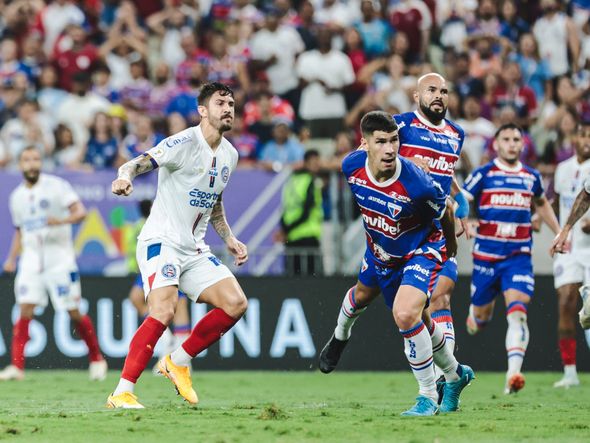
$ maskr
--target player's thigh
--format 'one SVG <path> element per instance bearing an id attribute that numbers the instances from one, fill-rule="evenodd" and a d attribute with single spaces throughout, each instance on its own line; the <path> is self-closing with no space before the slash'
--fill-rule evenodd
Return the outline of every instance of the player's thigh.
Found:
<path id="1" fill-rule="evenodd" d="M 371 260 L 366 253 L 362 260 L 361 266 L 359 270 L 357 282 L 354 289 L 354 300 L 358 308 L 361 308 L 369 305 L 374 299 L 378 297 L 381 292 L 378 273 L 378 268 Z M 390 298 L 393 304 L 393 294 Z"/>
<path id="2" fill-rule="evenodd" d="M 46 289 L 49 294 L 52 304 L 55 310 L 62 310 L 73 311 L 79 308 L 81 297 L 81 287 L 79 274 L 77 269 L 69 268 L 65 268 L 67 269 L 46 271 L 43 276 Z"/>
<path id="3" fill-rule="evenodd" d="M 531 256 L 523 254 L 506 259 L 501 266 L 501 289 L 505 300 L 506 306 L 515 301 L 527 304 L 529 303 L 534 294 L 534 283 L 535 285 Z"/>
<path id="4" fill-rule="evenodd" d="M 14 286 L 15 298 L 17 304 L 22 305 L 34 305 L 43 307 L 47 306 L 48 300 L 47 293 L 41 275 L 37 273 L 30 273 L 23 270 L 17 273 Z"/>
<path id="5" fill-rule="evenodd" d="M 432 310 L 448 308 L 450 304 L 450 298 L 454 289 L 458 276 L 458 274 L 456 258 L 453 257 L 448 259 L 443 263 L 442 268 L 439 274 L 437 282 L 431 297 L 430 305 Z"/>
<path id="6" fill-rule="evenodd" d="M 576 258 L 573 254 L 557 254 L 554 259 L 553 265 L 554 287 L 557 289 L 563 286 L 580 283 L 584 282 L 585 272 L 585 268 Z"/>
<path id="7" fill-rule="evenodd" d="M 174 316 L 178 298 L 178 287 L 174 286 L 165 286 L 153 289 L 151 291 L 147 300 L 148 304 L 149 315 L 167 326 L 171 322 Z"/>
<path id="8" fill-rule="evenodd" d="M 421 320 L 423 311 L 428 299 L 427 294 L 422 290 L 413 286 L 405 284 L 402 284 L 397 291 L 393 304 L 392 310 L 395 321 L 399 328 L 403 329 L 407 329 L 413 326 Z"/>
<path id="9" fill-rule="evenodd" d="M 173 248 L 166 245 L 159 241 L 139 241 L 137 247 L 136 255 L 142 278 L 144 295 L 145 299 L 149 300 L 150 292 L 156 289 L 167 287 L 175 287 L 174 291 L 177 292 L 180 277 L 184 263 L 186 259 L 183 254 Z"/>
<path id="10" fill-rule="evenodd" d="M 496 264 L 489 262 L 474 260 L 474 265 L 472 274 L 471 293 L 471 303 L 474 307 L 474 310 L 481 307 L 482 308 L 491 304 L 500 292 L 500 275 Z"/>

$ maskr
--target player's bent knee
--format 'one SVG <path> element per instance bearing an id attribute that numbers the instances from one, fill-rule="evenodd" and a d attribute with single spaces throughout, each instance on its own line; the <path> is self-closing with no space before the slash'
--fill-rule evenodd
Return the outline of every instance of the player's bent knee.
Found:
<path id="1" fill-rule="evenodd" d="M 421 320 L 421 316 L 416 314 L 417 313 L 411 310 L 401 309 L 398 310 L 394 309 L 393 312 L 394 318 L 396 323 L 399 328 L 405 330 L 409 329 L 415 325 Z"/>
<path id="2" fill-rule="evenodd" d="M 450 310 L 451 303 L 450 302 L 451 297 L 449 293 L 439 293 L 437 294 L 433 294 L 430 301 L 430 312 L 434 312 L 440 310 Z"/>
<path id="3" fill-rule="evenodd" d="M 162 324 L 167 325 L 171 323 L 174 317 L 175 311 L 173 304 L 169 303 L 163 304 L 158 304 L 151 306 L 149 311 L 149 315 L 155 319 L 161 322 Z"/>
<path id="4" fill-rule="evenodd" d="M 248 302 L 246 298 L 243 294 L 236 294 L 227 298 L 225 302 L 222 307 L 225 313 L 234 318 L 239 318 L 243 316 L 246 311 L 248 306 Z"/>

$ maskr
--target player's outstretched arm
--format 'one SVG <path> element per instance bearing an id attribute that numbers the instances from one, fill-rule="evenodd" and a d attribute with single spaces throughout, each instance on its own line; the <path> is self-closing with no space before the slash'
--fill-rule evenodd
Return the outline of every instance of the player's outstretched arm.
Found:
<path id="1" fill-rule="evenodd" d="M 87 212 L 85 207 L 81 201 L 77 201 L 72 204 L 68 207 L 69 213 L 68 217 L 61 219 L 50 217 L 47 219 L 47 223 L 49 226 L 53 226 L 65 224 L 76 224 L 81 222 L 86 218 Z"/>
<path id="2" fill-rule="evenodd" d="M 457 253 L 458 246 L 457 241 L 455 230 L 455 218 L 453 206 L 451 202 L 447 200 L 445 212 L 440 220 L 442 229 L 444 234 L 448 257 L 455 257 Z"/>
<path id="3" fill-rule="evenodd" d="M 538 213 L 542 221 L 546 223 L 553 232 L 557 235 L 560 230 L 560 226 L 554 211 L 550 203 L 545 196 L 535 199 L 536 212 Z"/>
<path id="4" fill-rule="evenodd" d="M 20 228 L 16 228 L 12 241 L 8 256 L 5 261 L 3 265 L 3 270 L 8 273 L 12 273 L 16 271 L 16 261 L 19 254 L 21 250 L 21 233 Z"/>
<path id="5" fill-rule="evenodd" d="M 213 207 L 210 218 L 210 222 L 213 227 L 222 240 L 226 243 L 228 249 L 235 259 L 234 261 L 235 265 L 239 266 L 245 263 L 248 258 L 247 247 L 234 236 L 227 222 L 222 201 L 222 194 L 221 194 Z"/>
<path id="6" fill-rule="evenodd" d="M 576 199 L 566 222 L 553 241 L 550 251 L 551 254 L 567 252 L 568 237 L 572 227 L 588 210 L 590 207 L 590 194 L 587 190 L 589 186 L 586 182 L 585 188 L 581 190 Z"/>
<path id="7" fill-rule="evenodd" d="M 112 192 L 117 195 L 123 195 L 125 196 L 130 195 L 133 190 L 132 181 L 137 176 L 150 171 L 154 169 L 155 160 L 147 153 L 139 156 L 123 164 L 118 170 L 118 176 L 112 183 Z"/>

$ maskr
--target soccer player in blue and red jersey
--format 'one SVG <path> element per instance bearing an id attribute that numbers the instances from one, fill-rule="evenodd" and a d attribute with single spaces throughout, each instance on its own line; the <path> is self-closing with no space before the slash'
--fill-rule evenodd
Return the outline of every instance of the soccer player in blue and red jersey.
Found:
<path id="1" fill-rule="evenodd" d="M 508 327 L 506 335 L 506 347 L 508 360 L 505 393 L 514 393 L 524 386 L 524 378 L 520 372 L 529 340 L 527 321 L 527 307 L 534 293 L 534 277 L 531 258 L 532 240 L 531 218 L 534 204 L 540 217 L 557 234 L 559 230 L 559 224 L 552 208 L 544 194 L 541 178 L 538 171 L 520 163 L 519 158 L 523 148 L 523 130 L 515 124 L 507 124 L 500 127 L 495 134 L 494 148 L 498 154 L 497 158 L 474 171 L 465 182 L 464 191 L 475 204 L 479 224 L 477 230 L 473 253 L 474 267 L 473 272 L 471 302 L 467 324 L 468 333 L 474 334 L 481 330 L 491 318 L 496 296 L 501 293 L 504 297 Z"/>
<path id="2" fill-rule="evenodd" d="M 468 215 L 469 205 L 454 178 L 454 169 L 459 158 L 464 138 L 464 132 L 459 126 L 445 118 L 448 105 L 448 89 L 445 79 L 437 73 L 430 73 L 421 77 L 418 81 L 414 99 L 419 108 L 415 111 L 393 116 L 399 128 L 399 155 L 412 160 L 428 171 L 432 179 L 441 186 L 445 197 L 452 194 L 459 205 L 455 214 L 457 218 L 463 219 Z M 454 257 L 447 256 L 444 260 L 436 286 L 434 290 L 429 308 L 433 319 L 442 328 L 445 338 L 445 345 L 453 354 L 455 346 L 455 337 L 450 305 L 450 300 L 457 278 L 457 265 Z M 339 320 L 335 338 L 343 342 L 339 347 L 342 351 L 350 337 L 355 318 Z M 319 366 L 322 371 L 329 372 L 336 367 L 340 354 L 334 353 L 331 361 Z M 368 306 L 379 292 L 358 295 L 364 301 L 359 307 Z M 441 401 L 444 382 L 441 369 L 437 367 L 437 376 L 439 376 L 439 401 Z"/>
<path id="3" fill-rule="evenodd" d="M 436 414 L 439 410 L 433 362 L 443 369 L 447 381 L 440 410 L 446 412 L 455 411 L 458 407 L 460 392 L 475 376 L 468 366 L 460 365 L 445 345 L 444 333 L 425 311 L 446 255 L 441 230 L 433 223 L 438 219 L 447 241 L 447 252 L 451 257 L 456 254 L 457 246 L 452 206 L 447 207 L 447 196 L 442 187 L 411 161 L 397 155 L 400 143 L 397 124 L 391 116 L 381 111 L 372 111 L 361 119 L 362 148 L 348 155 L 342 163 L 342 168 L 361 211 L 367 239 L 367 247 L 356 285 L 349 290 L 344 300 L 335 334 L 342 336 L 341 319 L 353 319 L 366 308 L 366 294 L 373 297 L 381 292 L 404 338 L 406 356 L 420 387 L 416 404 L 402 415 L 419 416 Z M 344 341 L 332 336 L 320 356 L 320 368 L 326 373 L 334 354 L 340 355 Z"/>

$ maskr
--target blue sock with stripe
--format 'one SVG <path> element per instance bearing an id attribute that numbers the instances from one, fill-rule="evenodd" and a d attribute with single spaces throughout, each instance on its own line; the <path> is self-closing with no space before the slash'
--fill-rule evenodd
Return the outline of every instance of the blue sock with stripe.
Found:
<path id="1" fill-rule="evenodd" d="M 409 329 L 400 331 L 404 337 L 404 350 L 410 366 L 419 386 L 419 394 L 429 398 L 436 402 L 438 398 L 435 382 L 433 367 L 433 359 L 432 344 L 429 332 L 422 321 Z"/>
<path id="2" fill-rule="evenodd" d="M 351 287 L 347 292 L 343 300 L 340 311 L 338 316 L 337 325 L 334 332 L 335 338 L 342 341 L 349 340 L 351 333 L 351 329 L 359 315 L 365 311 L 366 307 L 359 308 L 356 303 L 354 295 L 355 293 L 355 287 Z"/>

